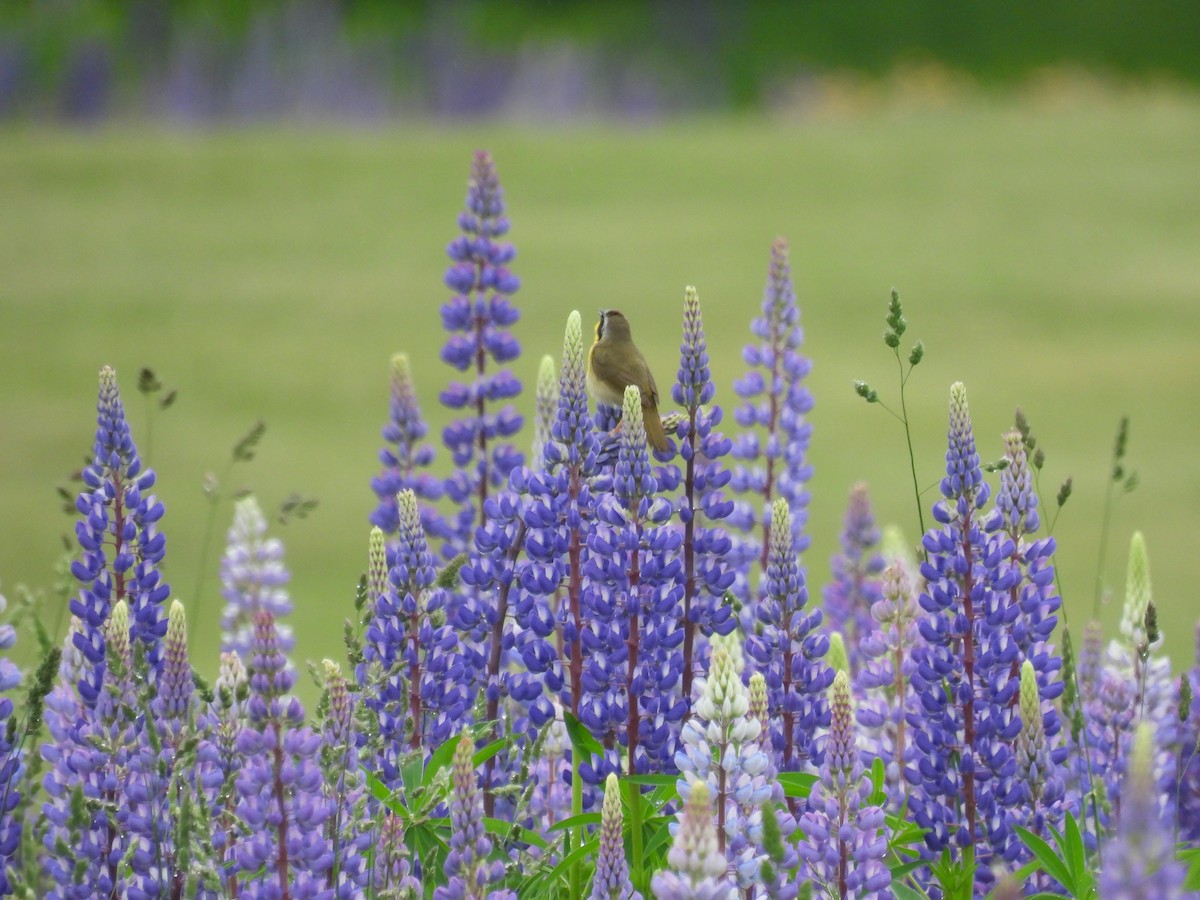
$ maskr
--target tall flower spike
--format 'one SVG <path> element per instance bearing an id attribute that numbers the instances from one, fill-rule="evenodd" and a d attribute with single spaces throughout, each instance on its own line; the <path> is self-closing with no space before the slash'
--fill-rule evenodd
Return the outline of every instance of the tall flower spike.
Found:
<path id="1" fill-rule="evenodd" d="M 433 622 L 444 604 L 443 592 L 436 588 L 433 556 L 427 544 L 416 495 L 412 490 L 403 490 L 398 497 L 399 524 L 387 589 L 376 598 L 374 614 L 366 630 L 363 655 L 367 667 L 377 666 L 384 678 L 376 696 L 367 696 L 366 703 L 378 720 L 384 755 L 379 762 L 384 782 L 393 787 L 399 778 L 398 760 L 402 742 L 414 748 L 447 740 L 454 723 L 463 717 L 468 707 L 461 653 L 453 653 L 460 641 L 451 626 Z"/>
<path id="2" fill-rule="evenodd" d="M 881 598 L 871 607 L 875 627 L 860 643 L 863 663 L 857 674 L 856 687 L 860 700 L 855 714 L 864 734 L 865 748 L 870 755 L 879 757 L 884 763 L 889 810 L 898 811 L 907 801 L 910 785 L 905 776 L 913 739 L 906 717 L 909 712 L 916 712 L 917 699 L 910 679 L 916 667 L 912 650 L 925 642 L 919 631 L 918 620 L 921 615 L 907 565 L 894 557 L 883 573 Z"/>
<path id="3" fill-rule="evenodd" d="M 10 727 L 14 710 L 12 700 L 4 695 L 0 700 L 0 798 L 4 799 L 0 807 L 0 896 L 6 896 L 13 891 L 9 875 L 9 864 L 18 851 L 21 835 L 21 823 L 14 814 L 21 801 L 19 785 L 24 773 L 23 756 L 18 746 L 14 746 L 15 728 Z M 20 685 L 21 671 L 6 657 L 0 657 L 0 693 L 7 693 Z M 16 633 L 11 623 L 0 624 L 0 650 L 9 651 L 15 645 Z M 7 599 L 0 594 L 0 614 L 7 608 Z"/>
<path id="4" fill-rule="evenodd" d="M 540 364 L 535 397 L 534 435 L 531 451 L 531 467 L 536 470 L 542 469 L 544 465 L 545 446 L 552 438 L 552 430 L 557 414 L 559 399 L 559 390 L 558 375 L 553 358 L 548 354 L 543 356 Z"/>
<path id="5" fill-rule="evenodd" d="M 683 555 L 684 579 L 683 618 L 684 622 L 682 697 L 690 699 L 692 679 L 698 663 L 697 635 L 727 634 L 737 626 L 730 607 L 723 602 L 724 594 L 737 578 L 725 560 L 733 545 L 727 533 L 714 524 L 729 517 L 734 504 L 723 495 L 732 475 L 719 461 L 730 452 L 732 441 L 713 429 L 723 419 L 720 406 L 709 406 L 716 391 L 712 382 L 699 298 L 694 286 L 685 289 L 683 336 L 677 382 L 672 388 L 673 399 L 687 411 L 676 430 L 680 455 L 684 463 L 683 489 L 679 501 L 679 514 L 684 530 Z"/>
<path id="6" fill-rule="evenodd" d="M 690 719 L 684 724 L 675 760 L 681 774 L 677 789 L 685 803 L 694 785 L 704 781 L 709 789 L 717 819 L 718 842 L 741 889 L 762 882 L 762 805 L 774 796 L 774 782 L 769 757 L 759 737 L 764 724 L 759 717 L 750 715 L 750 696 L 738 673 L 741 660 L 740 642 L 734 637 L 713 637 L 708 678 L 696 681 L 699 694 Z"/>
<path id="7" fill-rule="evenodd" d="M 831 565 L 833 580 L 823 591 L 824 612 L 827 630 L 841 633 L 846 640 L 849 662 L 856 671 L 862 661 L 859 646 L 863 638 L 874 629 L 871 608 L 881 595 L 880 577 L 885 565 L 884 557 L 878 552 L 881 535 L 875 521 L 866 485 L 860 482 L 852 487 L 841 538 L 841 552 L 834 557 Z"/>
<path id="8" fill-rule="evenodd" d="M 333 854 L 324 827 L 330 812 L 317 759 L 322 739 L 304 724 L 304 709 L 296 698 L 288 696 L 295 682 L 281 649 L 271 613 L 266 609 L 256 612 L 249 681 L 248 721 L 236 741 L 246 763 L 236 778 L 237 812 L 249 835 L 238 842 L 234 850 L 240 874 L 240 897 L 283 897 L 289 889 L 295 897 L 315 897 L 324 885 Z"/>
<path id="9" fill-rule="evenodd" d="M 251 495 L 236 500 L 233 523 L 228 534 L 227 544 L 221 563 L 222 594 L 227 602 L 221 620 L 223 652 L 235 651 L 244 656 L 248 654 L 253 638 L 253 618 L 257 609 L 268 609 L 276 620 L 291 613 L 292 605 L 286 587 L 291 575 L 284 563 L 284 548 L 280 539 L 267 537 L 267 522 L 255 497 Z M 277 626 L 280 644 L 285 654 L 291 652 L 295 641 L 289 626 Z"/>
<path id="10" fill-rule="evenodd" d="M 580 706 L 580 720 L 611 750 L 599 771 L 582 762 L 580 769 L 592 783 L 623 765 L 630 771 L 639 772 L 667 765 L 674 754 L 673 743 L 686 706 L 678 693 L 683 659 L 678 649 L 683 637 L 678 621 L 682 586 L 678 584 L 680 534 L 664 525 L 673 510 L 670 502 L 655 495 L 659 483 L 651 470 L 637 386 L 628 386 L 624 395 L 624 416 L 618 457 L 613 476 L 613 492 L 597 505 L 596 524 L 589 533 L 583 601 L 589 622 L 580 639 L 587 654 L 582 680 L 585 695 Z M 624 743 L 624 763 L 617 757 Z"/>
<path id="11" fill-rule="evenodd" d="M 819 609 L 806 610 L 808 598 L 803 571 L 797 558 L 787 499 L 780 497 L 773 502 L 772 519 L 778 526 L 771 532 L 771 545 L 763 586 L 763 599 L 756 605 L 759 633 L 748 636 L 745 650 L 767 679 L 772 719 L 772 740 L 779 770 L 799 771 L 808 762 L 819 762 L 819 747 L 813 733 L 829 723 L 829 712 L 825 694 L 835 675 L 824 660 L 829 648 L 829 638 L 819 631 L 823 616 Z"/>
<path id="12" fill-rule="evenodd" d="M 807 812 L 801 817 L 800 825 L 804 836 L 798 846 L 807 875 L 824 889 L 825 896 L 837 898 L 858 896 L 890 898 L 891 873 L 884 863 L 887 847 L 884 809 L 867 803 L 871 788 L 863 767 L 855 738 L 853 705 L 849 679 L 845 672 L 838 671 L 831 690 L 831 727 L 818 781 L 810 795 Z"/>
<path id="13" fill-rule="evenodd" d="M 744 462 L 734 469 L 731 488 L 741 496 L 729 521 L 747 535 L 748 563 L 756 558 L 763 570 L 767 566 L 772 525 L 771 513 L 775 499 L 784 498 L 789 506 L 793 543 L 799 553 L 808 547 L 805 531 L 809 494 L 805 485 L 813 473 L 806 457 L 812 429 L 806 418 L 814 403 L 803 382 L 812 365 L 800 352 L 803 336 L 792 282 L 786 241 L 780 238 L 773 243 L 761 316 L 751 324 L 756 341 L 747 345 L 742 355 L 750 371 L 734 385 L 735 392 L 745 400 L 734 415 L 738 425 L 747 430 L 733 443 L 733 455 Z M 740 591 L 748 597 L 748 585 Z"/>
<path id="14" fill-rule="evenodd" d="M 588 531 L 595 520 L 595 501 L 590 482 L 596 471 L 597 442 L 588 409 L 580 312 L 572 311 L 567 319 L 557 394 L 557 413 L 551 427 L 550 439 L 544 445 L 544 470 L 533 474 L 528 481 L 530 498 L 524 514 L 527 531 L 525 546 L 526 561 L 519 572 L 525 599 L 517 608 L 517 622 L 526 633 L 556 640 L 553 654 L 541 644 L 523 648 L 523 659 L 530 674 L 542 677 L 549 691 L 562 691 L 565 677 L 567 687 L 562 702 L 577 717 L 582 696 L 583 652 L 583 565 Z M 534 707 L 530 716 L 541 715 Z"/>
<path id="15" fill-rule="evenodd" d="M 443 540 L 449 537 L 448 527 L 434 506 L 443 494 L 443 481 L 427 470 L 435 457 L 434 448 L 426 442 L 428 427 L 422 415 L 406 354 L 397 353 L 391 359 L 390 417 L 382 432 L 384 444 L 378 456 L 382 467 L 379 475 L 372 479 L 371 486 L 379 501 L 369 521 L 389 535 L 395 535 L 399 524 L 396 497 L 401 490 L 410 489 L 420 500 L 423 525 L 429 535 Z"/>
<path id="16" fill-rule="evenodd" d="M 623 822 L 619 783 L 615 774 L 611 773 L 606 777 L 601 817 L 600 838 L 594 878 L 590 896 L 592 900 L 640 900 L 641 893 L 633 889 L 630 881 L 622 834 Z"/>
<path id="17" fill-rule="evenodd" d="M 519 432 L 523 419 L 509 403 L 493 413 L 488 407 L 517 397 L 522 385 L 507 368 L 488 374 L 488 359 L 500 366 L 517 358 L 521 347 L 508 330 L 520 316 L 508 298 L 519 288 L 519 281 L 506 266 L 516 256 L 512 244 L 498 240 L 510 230 L 502 192 L 491 156 L 482 150 L 474 156 L 465 208 L 458 221 L 463 234 L 448 245 L 447 253 L 452 262 L 445 275 L 445 285 L 455 293 L 442 307 L 443 326 L 450 334 L 441 352 L 442 359 L 460 373 L 472 372 L 471 382 L 452 381 L 439 397 L 450 410 L 462 411 L 464 417 L 446 427 L 442 435 L 457 471 L 446 480 L 446 494 L 459 507 L 448 551 L 463 552 L 470 547 L 474 525 L 482 520 L 484 504 L 492 490 L 505 484 L 510 472 L 523 461 L 522 454 L 505 441 Z"/>
<path id="18" fill-rule="evenodd" d="M 660 900 L 732 900 L 736 895 L 736 888 L 726 875 L 727 862 L 724 855 L 720 850 L 713 822 L 710 792 L 706 782 L 698 781 L 693 784 L 688 798 L 679 816 L 679 826 L 667 856 L 668 868 L 654 875 L 652 882 L 653 895 Z"/>
<path id="19" fill-rule="evenodd" d="M 916 789 L 909 795 L 914 819 L 925 829 L 926 852 L 934 857 L 949 847 L 954 856 L 973 846 L 976 863 L 977 888 L 983 889 L 992 877 L 992 862 L 1012 836 L 1004 812 L 1010 793 L 1011 743 L 1020 726 L 1013 714 L 1019 688 L 1019 647 L 1008 637 L 1018 613 L 998 567 L 1009 553 L 991 546 L 985 533 L 982 510 L 991 493 L 980 468 L 964 385 L 956 382 L 951 388 L 946 474 L 941 483 L 942 500 L 933 507 L 934 518 L 941 526 L 923 536 L 927 559 L 921 569 L 927 584 L 919 599 L 924 614 L 919 625 L 925 644 L 915 648 L 913 682 L 920 706 L 908 713 L 908 724 L 919 732 L 908 778 Z"/>
<path id="20" fill-rule="evenodd" d="M 1195 896 L 1183 890 L 1188 868 L 1175 858 L 1175 843 L 1171 831 L 1160 815 L 1154 773 L 1155 739 L 1151 723 L 1142 722 L 1137 729 L 1122 805 L 1121 816 L 1116 835 L 1105 845 L 1102 856 L 1103 865 L 1098 884 L 1098 897 L 1126 900 L 1161 900 L 1168 897 Z"/>
<path id="21" fill-rule="evenodd" d="M 79 618 L 84 628 L 73 636 L 90 667 L 79 683 L 80 694 L 88 705 L 95 704 L 104 677 L 105 657 L 103 626 L 113 605 L 124 598 L 130 606 L 133 635 L 147 644 L 149 662 L 156 670 L 167 625 L 162 607 L 171 591 L 158 572 L 165 550 L 165 538 L 157 530 L 157 523 L 164 513 L 163 505 L 149 492 L 156 480 L 152 470 L 143 469 L 126 420 L 113 368 L 101 369 L 94 461 L 82 471 L 85 488 L 75 503 L 82 518 L 76 525 L 76 535 L 84 556 L 71 564 L 72 572 L 82 585 L 79 595 L 71 600 L 71 613 Z"/>
<path id="22" fill-rule="evenodd" d="M 448 883 L 434 890 L 434 900 L 515 900 L 515 892 L 489 889 L 490 884 L 504 879 L 504 863 L 488 860 L 493 844 L 486 831 L 481 798 L 476 785 L 473 760 L 474 746 L 469 733 L 464 731 L 455 750 L 451 772 L 450 822 L 451 828 L 450 848 L 443 868 Z"/>

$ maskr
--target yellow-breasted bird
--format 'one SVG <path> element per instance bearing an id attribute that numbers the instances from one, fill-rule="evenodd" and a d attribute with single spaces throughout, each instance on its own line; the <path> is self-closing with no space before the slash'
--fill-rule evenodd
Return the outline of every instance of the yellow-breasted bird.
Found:
<path id="1" fill-rule="evenodd" d="M 640 392 L 647 440 L 655 450 L 664 451 L 668 449 L 667 437 L 658 410 L 658 394 L 654 379 L 642 354 L 633 343 L 629 323 L 621 311 L 601 310 L 595 333 L 595 340 L 589 351 L 586 380 L 589 393 L 598 402 L 620 408 L 623 404 L 625 388 L 630 385 L 638 386 Z"/>

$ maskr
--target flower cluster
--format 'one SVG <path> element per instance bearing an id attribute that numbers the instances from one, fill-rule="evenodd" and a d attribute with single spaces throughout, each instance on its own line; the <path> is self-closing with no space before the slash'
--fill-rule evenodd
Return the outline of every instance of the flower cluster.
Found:
<path id="1" fill-rule="evenodd" d="M 876 525 L 865 483 L 858 483 L 852 488 L 841 538 L 841 552 L 833 558 L 831 565 L 833 580 L 822 592 L 827 631 L 841 633 L 846 640 L 851 668 L 856 671 L 861 662 L 859 647 L 862 640 L 874 630 L 872 607 L 882 597 L 880 577 L 885 565 L 884 557 L 877 551 L 881 535 Z"/>
<path id="2" fill-rule="evenodd" d="M 774 501 L 772 521 L 777 524 L 770 537 L 770 548 L 763 586 L 763 596 L 756 605 L 759 632 L 747 638 L 746 653 L 764 674 L 769 693 L 773 744 L 779 769 L 802 770 L 806 765 L 820 763 L 820 749 L 815 740 L 816 730 L 829 725 L 829 710 L 825 695 L 835 673 L 824 662 L 830 639 L 819 629 L 822 619 L 821 609 L 806 610 L 808 598 L 804 575 L 799 563 L 788 502 L 781 497 Z"/>
<path id="3" fill-rule="evenodd" d="M 761 316 L 751 324 L 757 343 L 747 344 L 742 357 L 751 370 L 733 386 L 744 402 L 735 413 L 735 421 L 745 431 L 733 442 L 732 455 L 743 462 L 733 469 L 732 489 L 740 496 L 729 522 L 747 534 L 744 545 L 751 560 L 757 553 L 761 567 L 765 570 L 771 545 L 771 530 L 780 527 L 772 518 L 776 498 L 787 500 L 792 543 L 798 553 L 806 549 L 809 541 L 804 533 L 809 496 L 806 485 L 812 474 L 806 457 L 812 428 L 806 417 L 813 407 L 813 398 L 803 383 L 812 365 L 800 352 L 803 337 L 785 241 L 781 238 L 773 243 Z M 749 585 L 742 585 L 741 593 L 748 597 Z"/>
<path id="4" fill-rule="evenodd" d="M 127 423 L 113 368 L 105 366 L 101 371 L 94 459 L 82 472 L 85 488 L 75 505 L 82 518 L 76 523 L 76 536 L 84 555 L 72 564 L 72 572 L 82 585 L 79 596 L 71 600 L 71 611 L 84 626 L 74 639 L 89 664 L 78 683 L 81 695 L 89 706 L 96 702 L 104 682 L 105 650 L 103 627 L 114 604 L 124 599 L 129 607 L 134 638 L 144 641 L 152 668 L 157 666 L 166 623 L 162 608 L 171 591 L 157 570 L 165 552 L 165 537 L 156 529 L 165 509 L 150 491 L 156 480 L 152 470 L 144 470 Z"/>
<path id="5" fill-rule="evenodd" d="M 407 355 L 399 352 L 391 360 L 390 418 L 381 433 L 385 443 L 379 454 L 382 471 L 370 482 L 379 502 L 369 521 L 389 535 L 395 534 L 399 526 L 399 515 L 396 497 L 404 489 L 412 490 L 421 502 L 422 523 L 427 534 L 444 541 L 452 536 L 434 504 L 443 496 L 444 482 L 427 470 L 434 458 L 434 450 L 425 440 L 429 428 L 423 418 L 413 382 Z"/>
<path id="6" fill-rule="evenodd" d="M 1007 434 L 994 498 L 980 463 L 963 385 L 952 386 L 945 475 L 919 568 L 894 532 L 877 529 L 864 487 L 853 489 L 831 583 L 813 592 L 804 566 L 808 425 L 799 319 L 783 242 L 777 242 L 732 433 L 722 433 L 697 291 L 685 290 L 675 412 L 663 411 L 669 449 L 650 454 L 638 387 L 626 387 L 621 410 L 589 409 L 582 318 L 569 315 L 559 369 L 545 357 L 539 375 L 530 466 L 511 447 L 522 417 L 509 405 L 520 386 L 501 366 L 517 357 L 503 198 L 489 156 L 476 156 L 460 238 L 451 243 L 445 360 L 469 377 L 441 394 L 459 419 L 444 432 L 456 472 L 438 480 L 406 360 L 397 356 L 366 564 L 345 638 L 351 669 L 329 660 L 311 670 L 322 696 L 311 719 L 296 698 L 290 639 L 276 620 L 290 611 L 282 549 L 250 496 L 238 502 L 222 569 L 227 606 L 219 674 L 211 690 L 192 667 L 183 608 L 163 581 L 162 506 L 138 457 L 111 369 L 102 370 L 94 454 L 79 501 L 77 592 L 63 649 L 46 652 L 21 714 L 4 695 L 22 680 L 17 668 L 0 659 L 0 894 L 55 898 L 509 898 L 525 892 L 603 898 L 715 898 L 1044 896 L 1097 875 L 1100 897 L 1183 896 L 1186 872 L 1173 840 L 1200 841 L 1199 667 L 1172 681 L 1151 591 L 1144 539 L 1133 536 L 1121 636 L 1106 649 L 1095 625 L 1073 659 L 1055 584 L 1055 541 L 1044 533 L 1027 425 Z M 1084 856 L 1088 873 L 1047 859 L 1038 838 Z M 888 346 L 905 324 L 893 297 Z M 0 625 L 0 653 L 11 649 L 16 631 Z"/>
<path id="7" fill-rule="evenodd" d="M 509 473 L 522 462 L 522 455 L 507 441 L 519 431 L 524 420 L 510 404 L 490 413 L 488 406 L 510 400 L 521 394 L 521 383 L 506 368 L 488 375 L 487 360 L 503 366 L 517 358 L 521 347 L 508 330 L 520 316 L 508 298 L 519 288 L 519 280 L 507 267 L 516 254 L 512 244 L 500 240 L 510 228 L 495 167 L 489 154 L 481 152 L 474 156 L 465 209 L 457 221 L 463 233 L 446 248 L 451 264 L 445 274 L 445 284 L 455 293 L 441 308 L 443 324 L 450 335 L 442 350 L 442 359 L 459 372 L 474 372 L 471 382 L 453 382 L 440 394 L 442 404 L 465 415 L 445 429 L 442 440 L 450 451 L 455 471 L 445 482 L 446 495 L 460 510 L 451 527 L 453 552 L 460 552 L 469 548 L 474 525 L 482 520 L 484 504 L 493 488 L 503 486 Z"/>
<path id="8" fill-rule="evenodd" d="M 883 861 L 887 851 L 883 808 L 868 802 L 872 787 L 863 767 L 855 738 L 853 704 L 849 679 L 845 672 L 838 672 L 831 688 L 831 723 L 827 746 L 820 769 L 820 780 L 810 795 L 808 811 L 801 817 L 800 826 L 804 836 L 799 845 L 806 871 L 830 899 L 859 896 L 877 897 L 884 900 L 892 897 L 890 872 Z"/>
<path id="9" fill-rule="evenodd" d="M 221 565 L 222 592 L 227 604 L 222 615 L 222 650 L 247 655 L 253 639 L 253 618 L 258 609 L 268 609 L 276 620 L 291 613 L 292 607 L 286 586 L 291 576 L 283 561 L 284 550 L 281 540 L 267 537 L 267 522 L 256 499 L 250 494 L 236 501 L 234 515 Z M 291 652 L 295 642 L 289 626 L 277 625 L 280 645 L 285 655 Z"/>

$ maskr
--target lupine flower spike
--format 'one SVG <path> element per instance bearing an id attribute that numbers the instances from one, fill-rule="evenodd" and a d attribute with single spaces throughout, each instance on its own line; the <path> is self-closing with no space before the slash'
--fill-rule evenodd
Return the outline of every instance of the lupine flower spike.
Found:
<path id="1" fill-rule="evenodd" d="M 222 650 L 247 656 L 253 639 L 253 616 L 258 609 L 268 609 L 277 620 L 291 613 L 292 607 L 286 586 L 291 576 L 283 561 L 284 548 L 281 540 L 267 537 L 267 522 L 256 499 L 251 494 L 235 502 L 234 518 L 221 564 L 222 593 L 227 603 L 222 616 Z M 289 626 L 277 625 L 280 647 L 285 654 L 290 653 L 295 643 Z"/>
<path id="2" fill-rule="evenodd" d="M 715 524 L 727 518 L 733 510 L 733 502 L 724 496 L 732 474 L 720 461 L 732 448 L 731 440 L 713 430 L 722 420 L 722 409 L 710 404 L 716 392 L 712 382 L 698 294 L 693 286 L 685 290 L 684 331 L 677 382 L 672 388 L 673 399 L 687 411 L 676 431 L 684 464 L 683 488 L 678 510 L 684 531 L 683 558 L 685 592 L 683 600 L 683 697 L 690 700 L 692 680 L 697 663 L 697 635 L 727 634 L 737 626 L 730 607 L 723 603 L 723 594 L 734 584 L 735 574 L 725 560 L 733 545 L 727 533 Z"/>
<path id="3" fill-rule="evenodd" d="M 855 739 L 853 703 L 847 673 L 838 671 L 831 690 L 832 718 L 826 751 L 820 769 L 820 780 L 814 787 L 809 799 L 809 810 L 801 817 L 800 826 L 804 836 L 797 849 L 807 865 L 803 868 L 830 900 L 851 897 L 891 898 L 891 874 L 884 862 L 888 846 L 884 831 L 885 817 L 883 808 L 866 803 L 871 791 L 870 779 L 865 774 Z"/>
<path id="4" fill-rule="evenodd" d="M 82 471 L 85 487 L 75 505 L 82 518 L 76 525 L 76 535 L 84 556 L 72 564 L 72 572 L 82 585 L 79 595 L 71 600 L 71 613 L 79 618 L 84 628 L 75 634 L 75 642 L 91 666 L 79 683 L 80 694 L 89 706 L 95 703 L 104 678 L 105 656 L 103 626 L 113 605 L 122 599 L 128 603 L 134 637 L 146 642 L 151 669 L 157 669 L 167 624 L 163 606 L 171 590 L 157 572 L 165 551 L 165 537 L 156 530 L 165 508 L 149 491 L 156 481 L 153 471 L 143 468 L 128 426 L 113 369 L 106 366 L 101 370 L 94 461 Z"/>
<path id="5" fill-rule="evenodd" d="M 451 772 L 450 824 L 451 830 L 450 849 L 444 865 L 446 884 L 435 889 L 433 900 L 517 900 L 513 891 L 488 889 L 490 885 L 504 878 L 504 864 L 498 860 L 489 860 L 493 845 L 485 828 L 481 796 L 476 784 L 473 761 L 474 745 L 468 732 L 463 732 L 455 750 Z"/>
<path id="6" fill-rule="evenodd" d="M 699 781 L 694 783 L 682 810 L 672 846 L 667 855 L 668 867 L 654 875 L 652 882 L 653 895 L 659 900 L 732 900 L 736 895 L 736 886 L 726 877 L 727 862 L 719 847 L 713 822 L 710 792 L 706 782 Z"/>
<path id="7" fill-rule="evenodd" d="M 1098 897 L 1125 900 L 1159 900 L 1197 896 L 1197 892 L 1183 890 L 1187 867 L 1175 859 L 1173 834 L 1160 815 L 1154 773 L 1155 739 L 1152 723 L 1142 722 L 1137 727 L 1123 799 L 1121 817 L 1116 834 L 1104 848 L 1102 869 L 1098 886 Z"/>
<path id="8" fill-rule="evenodd" d="M 615 774 L 609 773 L 605 781 L 598 854 L 594 879 L 590 896 L 592 900 L 641 900 L 641 894 L 633 888 L 630 881 L 623 840 L 623 821 L 619 783 Z"/>
<path id="9" fill-rule="evenodd" d="M 430 536 L 443 541 L 451 537 L 448 527 L 434 506 L 443 494 L 443 482 L 428 470 L 434 458 L 434 448 L 426 442 L 428 427 L 423 418 L 413 381 L 408 356 L 400 352 L 391 358 L 390 418 L 381 433 L 385 443 L 378 456 L 382 467 L 379 475 L 372 479 L 371 486 L 379 501 L 369 521 L 390 536 L 395 535 L 399 526 L 398 510 L 396 498 L 400 490 L 411 489 L 419 500 L 423 526 Z"/>
<path id="10" fill-rule="evenodd" d="M 521 348 L 508 329 L 519 320 L 519 312 L 508 298 L 519 288 L 519 280 L 507 267 L 515 256 L 513 244 L 500 240 L 510 228 L 495 165 L 487 152 L 478 152 L 472 166 L 465 209 L 458 221 L 463 234 L 451 242 L 446 251 L 452 262 L 445 275 L 445 283 L 455 294 L 441 307 L 443 324 L 450 335 L 442 350 L 441 358 L 458 372 L 473 374 L 471 382 L 452 381 L 440 395 L 441 403 L 465 416 L 445 428 L 442 439 L 451 453 L 455 473 L 446 480 L 446 494 L 460 509 L 452 525 L 453 537 L 448 550 L 458 553 L 470 548 L 474 526 L 482 520 L 484 504 L 494 489 L 504 485 L 510 472 L 523 461 L 522 454 L 506 442 L 520 430 L 523 418 L 509 403 L 492 412 L 489 407 L 513 399 L 521 392 L 521 383 L 507 368 L 488 374 L 488 359 L 498 366 L 509 363 L 518 357 Z"/>
<path id="11" fill-rule="evenodd" d="M 761 315 L 751 325 L 756 341 L 747 345 L 742 355 L 750 371 L 734 384 L 735 392 L 745 400 L 734 415 L 738 425 L 747 430 L 733 443 L 732 454 L 744 463 L 734 469 L 731 488 L 745 499 L 737 501 L 730 523 L 745 532 L 750 562 L 756 557 L 762 570 L 767 569 L 771 540 L 773 504 L 778 497 L 788 502 L 792 543 L 798 553 L 807 548 L 809 538 L 804 534 L 809 496 L 806 485 L 813 471 L 806 460 L 812 425 L 806 420 L 814 401 L 803 383 L 812 365 L 800 352 L 803 337 L 785 241 L 780 237 L 773 244 Z M 749 587 L 742 586 L 744 596 Z"/>

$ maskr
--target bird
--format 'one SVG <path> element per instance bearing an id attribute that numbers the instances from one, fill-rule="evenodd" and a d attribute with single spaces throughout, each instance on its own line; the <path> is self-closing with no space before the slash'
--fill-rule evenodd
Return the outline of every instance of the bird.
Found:
<path id="1" fill-rule="evenodd" d="M 656 385 L 645 359 L 633 342 L 628 319 L 620 312 L 614 309 L 601 310 L 595 331 L 595 339 L 589 351 L 586 379 L 588 391 L 596 402 L 620 408 L 623 404 L 625 388 L 630 385 L 638 386 L 641 396 L 644 425 L 648 442 L 657 451 L 668 451 L 667 437 L 658 410 L 658 393 Z"/>

